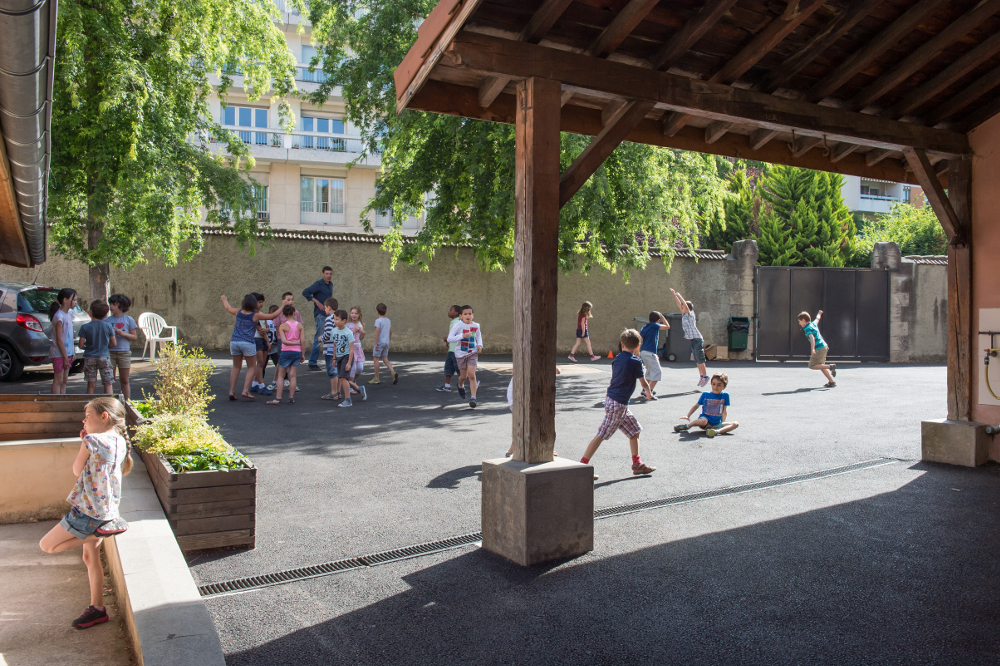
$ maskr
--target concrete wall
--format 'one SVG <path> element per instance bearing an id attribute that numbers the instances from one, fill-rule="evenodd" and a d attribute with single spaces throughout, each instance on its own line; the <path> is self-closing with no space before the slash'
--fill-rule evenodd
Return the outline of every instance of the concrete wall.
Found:
<path id="1" fill-rule="evenodd" d="M 890 362 L 944 363 L 947 359 L 947 266 L 938 263 L 944 258 L 902 257 L 899 246 L 895 243 L 876 243 L 872 257 L 872 268 L 890 270 Z"/>
<path id="2" fill-rule="evenodd" d="M 60 438 L 40 440 L 0 442 L 0 524 L 30 522 L 59 519 L 70 509 L 66 499 L 76 482 L 72 467 L 80 448 L 80 438 Z"/>

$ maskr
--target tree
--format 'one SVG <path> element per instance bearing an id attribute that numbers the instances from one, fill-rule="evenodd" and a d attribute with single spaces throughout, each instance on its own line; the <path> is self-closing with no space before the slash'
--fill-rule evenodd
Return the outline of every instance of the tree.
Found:
<path id="1" fill-rule="evenodd" d="M 416 39 L 416 24 L 436 3 L 432 0 L 314 0 L 309 6 L 313 39 L 323 45 L 313 64 L 322 67 L 330 76 L 310 98 L 315 103 L 323 103 L 337 86 L 341 87 L 351 122 L 361 129 L 369 153 L 380 149 L 384 173 L 378 182 L 374 199 L 362 213 L 363 225 L 370 231 L 368 213 L 391 210 L 396 220 L 424 212 L 426 193 L 433 193 L 426 205 L 425 226 L 406 244 L 397 227 L 388 234 L 384 245 L 394 259 L 426 268 L 437 250 L 446 245 L 471 245 L 483 270 L 502 269 L 513 262 L 514 190 L 514 130 L 512 126 L 411 111 L 396 115 L 393 71 Z M 722 219 L 725 188 L 713 157 L 626 142 L 611 155 L 560 213 L 560 259 L 563 270 L 600 268 L 615 270 L 647 266 L 653 248 L 659 249 L 668 265 L 677 246 L 698 246 L 698 223 Z M 565 133 L 562 138 L 562 168 L 566 168 L 591 139 Z"/>
<path id="2" fill-rule="evenodd" d="M 909 204 L 898 203 L 893 205 L 890 213 L 877 215 L 874 220 L 864 222 L 858 229 L 857 234 L 851 244 L 851 255 L 847 265 L 858 267 L 867 267 L 871 265 L 871 256 L 875 242 L 897 242 L 903 256 L 914 255 L 941 255 L 947 252 L 947 238 L 932 208 L 928 205 L 917 208 Z"/>
<path id="3" fill-rule="evenodd" d="M 284 97 L 294 90 L 294 59 L 274 21 L 278 16 L 273 2 L 253 0 L 191 0 L 182 4 L 168 0 L 63 0 L 59 5 L 58 53 L 53 89 L 50 217 L 54 222 L 50 235 L 57 252 L 90 265 L 90 298 L 107 298 L 109 266 L 128 267 L 146 260 L 147 252 L 163 258 L 169 265 L 192 256 L 202 248 L 199 207 L 207 209 L 208 224 L 231 224 L 242 242 L 253 243 L 259 229 L 254 208 L 254 191 L 245 171 L 254 163 L 246 145 L 211 119 L 207 99 L 212 89 L 209 76 L 219 76 L 218 94 L 224 99 L 236 71 L 242 74 L 250 98 L 258 98 L 272 89 L 282 122 L 290 128 L 291 119 Z M 214 154 L 203 140 L 211 136 L 224 144 L 229 160 Z"/>
<path id="4" fill-rule="evenodd" d="M 729 172 L 728 186 L 732 196 L 726 198 L 724 205 L 724 215 L 721 220 L 707 223 L 703 228 L 705 243 L 712 249 L 730 251 L 734 242 L 745 239 L 756 239 L 760 234 L 759 219 L 763 212 L 764 203 L 756 187 L 765 171 L 759 167 L 751 165 L 742 168 L 734 168 Z"/>

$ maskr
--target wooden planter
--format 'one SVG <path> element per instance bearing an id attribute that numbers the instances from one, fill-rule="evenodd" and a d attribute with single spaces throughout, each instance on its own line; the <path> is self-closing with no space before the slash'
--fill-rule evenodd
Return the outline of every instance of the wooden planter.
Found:
<path id="1" fill-rule="evenodd" d="M 255 546 L 256 481 L 257 469 L 251 464 L 250 468 L 226 471 L 209 471 L 175 472 L 162 456 L 139 451 L 161 504 L 181 549 L 185 551 L 230 546 Z M 133 427 L 139 423 L 142 417 L 126 402 L 129 426 Z"/>
<path id="2" fill-rule="evenodd" d="M 86 404 L 95 396 L 74 394 L 69 395 L 5 394 L 0 396 L 0 441 L 47 439 L 71 437 L 77 437 L 83 426 L 82 421 Z"/>

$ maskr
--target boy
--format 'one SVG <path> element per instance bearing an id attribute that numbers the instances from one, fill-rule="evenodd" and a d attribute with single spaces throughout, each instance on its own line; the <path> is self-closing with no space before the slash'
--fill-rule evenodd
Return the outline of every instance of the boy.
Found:
<path id="1" fill-rule="evenodd" d="M 673 295 L 682 314 L 682 325 L 685 339 L 689 340 L 691 351 L 697 365 L 700 377 L 697 386 L 704 387 L 709 381 L 706 365 L 707 361 L 704 351 L 704 340 L 697 327 L 694 309 L 692 302 L 685 300 L 681 294 L 671 289 Z"/>
<path id="2" fill-rule="evenodd" d="M 326 314 L 323 334 L 321 339 L 324 344 L 323 352 L 326 370 L 331 384 L 331 389 L 329 394 L 321 397 L 326 400 L 336 400 L 343 397 L 340 393 L 340 379 L 341 374 L 338 369 L 338 352 L 334 340 L 336 329 L 334 314 L 340 305 L 336 298 L 330 297 L 324 301 L 324 310 Z M 353 333 L 350 338 L 353 344 Z"/>
<path id="3" fill-rule="evenodd" d="M 829 382 L 823 386 L 831 389 L 837 385 L 834 379 L 836 375 L 836 364 L 825 364 L 828 353 L 828 346 L 817 328 L 824 311 L 819 310 L 814 322 L 808 312 L 801 312 L 797 318 L 799 324 L 810 343 L 810 352 L 809 369 L 821 370 Z"/>
<path id="4" fill-rule="evenodd" d="M 444 340 L 449 346 L 444 369 L 445 379 L 445 384 L 435 390 L 442 392 L 451 392 L 451 385 L 450 383 L 452 375 L 459 374 L 455 353 L 457 342 L 450 342 L 447 335 Z M 449 334 L 454 324 L 454 320 L 460 316 L 461 308 L 459 305 L 452 305 L 448 311 L 449 325 Z"/>
<path id="5" fill-rule="evenodd" d="M 286 292 L 282 294 L 282 299 L 281 303 L 282 313 L 274 322 L 276 328 L 281 326 L 287 319 L 284 315 L 284 307 L 291 304 L 294 309 L 294 297 L 292 292 Z M 292 318 L 302 326 L 303 322 L 299 312 L 296 308 Z M 291 383 L 287 377 L 284 381 L 284 385 L 287 389 Z M 268 388 L 274 390 L 273 382 Z M 296 386 L 295 391 L 299 391 L 302 389 Z M 305 362 L 305 358 L 303 354 L 301 362 Z M 280 338 L 278 344 L 280 349 Z"/>
<path id="6" fill-rule="evenodd" d="M 691 426 L 697 426 L 705 430 L 708 437 L 713 437 L 717 434 L 723 434 L 738 428 L 738 422 L 727 422 L 727 409 L 730 404 L 730 395 L 722 391 L 728 386 L 728 376 L 723 373 L 715 373 L 711 379 L 712 392 L 703 392 L 698 401 L 681 420 L 688 420 L 689 424 L 680 424 L 674 427 L 675 432 L 687 431 Z M 690 416 L 700 405 L 703 411 L 696 420 L 690 422 Z"/>
<path id="7" fill-rule="evenodd" d="M 384 303 L 380 303 L 376 306 L 376 310 L 379 316 L 374 324 L 377 335 L 377 339 L 373 350 L 374 368 L 374 378 L 368 382 L 371 384 L 376 384 L 380 383 L 379 376 L 379 360 L 382 359 L 393 378 L 393 385 L 398 384 L 398 373 L 396 373 L 388 359 L 388 351 L 391 338 L 391 321 L 386 315 L 387 307 Z"/>
<path id="8" fill-rule="evenodd" d="M 328 304 L 332 299 L 328 299 L 325 303 L 325 309 L 329 311 L 327 321 L 333 318 L 334 326 L 329 333 L 328 341 L 333 350 L 336 359 L 334 367 L 339 386 L 339 394 L 345 398 L 337 407 L 353 407 L 349 389 L 353 388 L 361 394 L 362 400 L 366 400 L 365 387 L 360 387 L 349 380 L 348 377 L 354 357 L 354 337 L 352 332 L 346 328 L 348 313 L 343 310 L 332 310 Z M 331 377 L 331 395 L 326 399 L 333 399 L 333 376 L 328 369 L 328 373 Z M 327 362 L 331 359 L 328 355 Z"/>
<path id="9" fill-rule="evenodd" d="M 265 357 L 263 374 L 266 374 L 266 368 L 269 359 L 275 367 L 275 372 L 274 379 L 266 388 L 272 392 L 275 390 L 280 358 L 281 346 L 280 337 L 278 333 L 278 326 L 274 320 L 266 320 L 267 336 L 267 341 L 269 345 L 269 351 L 267 356 Z M 279 306 L 275 305 L 271 305 L 268 310 L 269 314 L 278 310 Z"/>
<path id="10" fill-rule="evenodd" d="M 133 318 L 125 314 L 130 308 L 131 304 L 130 298 L 122 294 L 112 294 L 109 299 L 110 310 L 111 314 L 104 320 L 113 327 L 117 344 L 109 349 L 113 377 L 117 367 L 122 392 L 126 400 L 130 400 L 130 367 L 131 355 L 130 342 L 137 339 L 136 329 L 137 325 Z"/>
<path id="11" fill-rule="evenodd" d="M 272 391 L 268 389 L 264 381 L 264 368 L 271 351 L 267 327 L 263 321 L 258 321 L 255 328 L 254 341 L 256 352 L 256 362 L 254 370 L 255 378 L 252 382 L 250 391 L 259 393 L 263 395 L 271 395 Z M 264 295 L 259 293 L 252 293 L 257 300 L 257 311 L 262 311 L 266 299 Z"/>
<path id="12" fill-rule="evenodd" d="M 454 354 L 457 367 L 460 372 L 458 391 L 462 399 L 466 398 L 464 384 L 467 377 L 469 381 L 471 394 L 469 404 L 472 409 L 478 405 L 476 396 L 478 385 L 476 374 L 479 353 L 483 350 L 483 342 L 480 325 L 473 321 L 473 310 L 471 305 L 463 305 L 460 310 L 460 320 L 454 324 L 447 338 L 448 343 L 456 343 Z"/>
<path id="13" fill-rule="evenodd" d="M 109 311 L 109 305 L 103 301 L 96 301 L 91 304 L 90 313 L 91 321 L 81 327 L 79 335 L 79 346 L 85 350 L 83 368 L 85 379 L 87 383 L 87 394 L 95 394 L 97 376 L 100 372 L 105 394 L 112 394 L 114 381 L 109 348 L 117 346 L 117 342 L 112 325 L 104 320 Z"/>
<path id="14" fill-rule="evenodd" d="M 645 378 L 649 385 L 650 394 L 655 394 L 655 387 L 662 377 L 657 350 L 660 329 L 668 330 L 670 327 L 661 313 L 657 311 L 652 311 L 649 316 L 649 323 L 641 329 L 640 334 L 642 338 L 639 355 L 645 369 Z M 655 395 L 650 399 L 656 400 Z"/>
<path id="15" fill-rule="evenodd" d="M 644 464 L 639 456 L 639 434 L 643 429 L 629 409 L 628 405 L 635 388 L 636 379 L 640 382 L 647 399 L 653 398 L 648 385 L 643 375 L 642 361 L 634 355 L 641 343 L 641 338 L 637 330 L 627 328 L 620 337 L 622 351 L 616 356 L 612 364 L 612 376 L 604 402 L 605 416 L 596 436 L 591 440 L 580 463 L 588 464 L 603 440 L 610 439 L 617 430 L 621 430 L 629 439 L 632 461 L 632 470 L 634 475 L 649 475 L 657 469 Z"/>

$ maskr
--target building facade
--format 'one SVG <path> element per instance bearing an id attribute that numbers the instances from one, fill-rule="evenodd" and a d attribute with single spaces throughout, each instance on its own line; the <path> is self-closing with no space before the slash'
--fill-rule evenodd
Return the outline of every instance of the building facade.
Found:
<path id="1" fill-rule="evenodd" d="M 345 102 L 338 86 L 322 108 L 294 95 L 287 100 L 295 119 L 295 130 L 289 134 L 280 127 L 277 106 L 269 94 L 250 102 L 243 87 L 243 78 L 237 74 L 229 91 L 226 107 L 216 95 L 209 101 L 213 118 L 226 128 L 235 131 L 251 148 L 256 163 L 250 174 L 257 183 L 257 215 L 275 229 L 318 230 L 363 233 L 361 213 L 375 193 L 375 183 L 381 171 L 380 155 L 374 154 L 361 159 L 362 143 L 360 131 L 347 120 Z M 307 18 L 279 0 L 277 5 L 281 15 L 280 26 L 289 49 L 297 60 L 296 85 L 300 93 L 314 92 L 327 76 L 318 68 L 309 72 L 309 64 L 317 50 L 311 41 L 311 26 Z M 391 212 L 366 216 L 376 231 L 387 231 L 392 224 Z M 415 232 L 423 221 L 412 216 L 400 224 L 406 232 Z M 223 143 L 213 145 L 215 152 L 224 152 Z"/>
<path id="2" fill-rule="evenodd" d="M 864 178 L 845 174 L 841 192 L 845 204 L 852 213 L 856 212 L 868 216 L 880 213 L 889 213 L 893 204 L 898 203 L 908 203 L 916 207 L 922 206 L 925 202 L 920 186 Z"/>

